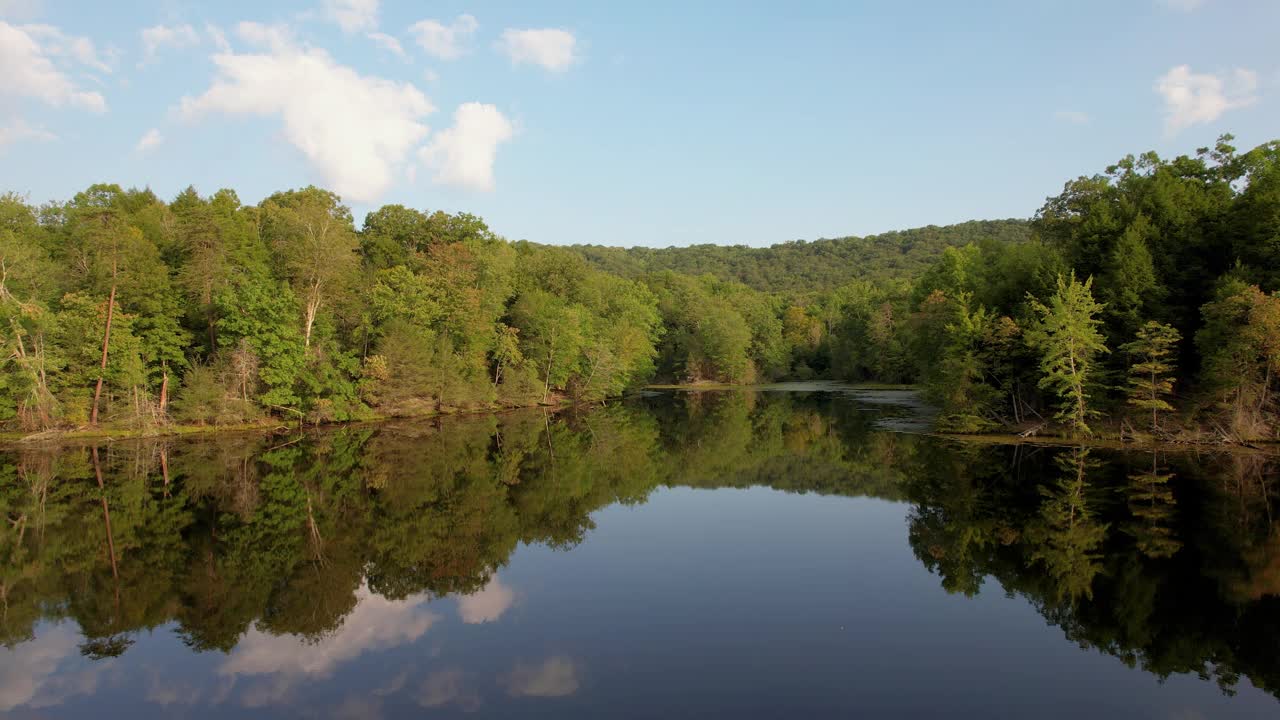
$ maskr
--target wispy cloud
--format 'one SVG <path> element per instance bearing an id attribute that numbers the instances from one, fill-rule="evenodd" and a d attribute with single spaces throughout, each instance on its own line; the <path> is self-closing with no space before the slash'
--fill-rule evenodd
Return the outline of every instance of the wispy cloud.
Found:
<path id="1" fill-rule="evenodd" d="M 1250 106 L 1256 102 L 1257 76 L 1255 72 L 1241 68 L 1235 69 L 1230 75 L 1206 73 L 1194 73 L 1188 65 L 1178 65 L 1156 80 L 1155 90 L 1163 98 L 1165 109 L 1165 133 L 1171 136 L 1191 126 L 1213 122 L 1229 110 Z"/>
<path id="2" fill-rule="evenodd" d="M 195 46 L 200 43 L 200 36 L 192 26 L 188 24 L 170 26 L 158 25 L 146 28 L 140 32 L 143 45 L 143 58 L 139 63 L 139 67 L 154 60 L 160 49 L 168 47 L 181 49 Z"/>
<path id="3" fill-rule="evenodd" d="M 572 33 L 562 29 L 506 29 L 496 47 L 509 58 L 514 66 L 527 63 L 537 65 L 554 72 L 564 72 L 576 61 L 576 39 Z"/>
<path id="4" fill-rule="evenodd" d="M 429 55 L 442 60 L 454 60 L 465 54 L 467 43 L 478 27 L 478 21 L 471 15 L 465 14 L 459 16 L 448 26 L 435 19 L 424 19 L 410 26 L 409 31 L 419 46 Z"/>
<path id="5" fill-rule="evenodd" d="M 1055 119 L 1072 124 L 1079 125 L 1089 124 L 1092 119 L 1090 115 L 1082 111 L 1068 110 L 1059 110 L 1054 113 Z"/>
<path id="6" fill-rule="evenodd" d="M 145 133 L 139 140 L 135 146 L 135 150 L 140 153 L 145 153 L 157 147 L 164 142 L 164 138 L 158 129 L 152 128 Z"/>

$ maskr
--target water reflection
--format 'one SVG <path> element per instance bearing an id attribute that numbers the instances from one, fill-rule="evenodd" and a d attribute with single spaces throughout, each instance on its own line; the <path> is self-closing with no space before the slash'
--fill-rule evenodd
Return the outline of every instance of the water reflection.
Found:
<path id="1" fill-rule="evenodd" d="M 1072 642 L 1101 651 L 1159 677 L 1198 674 L 1231 693 L 1243 678 L 1275 695 L 1280 689 L 1280 524 L 1273 517 L 1277 468 L 1260 455 L 1126 455 L 1077 449 L 976 447 L 874 429 L 881 416 L 840 395 L 731 392 L 668 395 L 559 416 L 541 412 L 330 430 L 297 437 L 233 436 L 189 442 L 156 441 L 55 449 L 26 447 L 2 456 L 0 479 L 0 711 L 64 708 L 117 688 L 128 688 L 151 714 L 178 707 L 290 708 L 314 699 L 307 695 L 327 686 L 332 716 L 369 717 L 410 707 L 473 711 L 502 702 L 550 701 L 588 694 L 603 679 L 568 645 L 549 639 L 504 649 L 497 634 L 533 590 L 509 583 L 503 570 L 520 547 L 576 548 L 594 529 L 593 513 L 612 505 L 638 505 L 662 487 L 733 488 L 764 486 L 785 491 L 909 502 L 907 541 L 917 560 L 951 593 L 977 597 L 990 582 L 1023 599 Z M 175 655 L 173 636 L 187 647 Z"/>

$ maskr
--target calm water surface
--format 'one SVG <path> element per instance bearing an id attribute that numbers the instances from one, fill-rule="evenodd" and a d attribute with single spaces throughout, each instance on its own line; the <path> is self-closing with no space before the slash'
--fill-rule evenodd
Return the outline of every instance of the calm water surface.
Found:
<path id="1" fill-rule="evenodd" d="M 1253 455 L 1162 455 L 961 445 L 887 429 L 912 427 L 886 399 L 839 392 L 663 393 L 590 411 L 352 427 L 309 434 L 14 450 L 0 456 L 0 714 L 12 718 L 433 717 L 1050 717 L 1253 718 L 1280 715 L 1280 533 L 1276 467 Z"/>

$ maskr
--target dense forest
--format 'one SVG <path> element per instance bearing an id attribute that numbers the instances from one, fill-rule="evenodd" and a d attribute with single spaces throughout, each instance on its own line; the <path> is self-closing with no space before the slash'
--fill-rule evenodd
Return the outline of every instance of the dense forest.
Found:
<path id="1" fill-rule="evenodd" d="M 244 205 L 231 189 L 204 196 L 189 188 L 168 202 L 147 191 L 96 184 L 65 202 L 34 206 L 13 193 L 0 197 L 0 422 L 22 432 L 95 426 L 153 429 L 170 424 L 239 424 L 286 420 L 318 422 L 604 399 L 656 381 L 743 383 L 810 378 L 919 384 L 941 411 L 941 428 L 969 432 L 1011 427 L 1031 431 L 1251 440 L 1275 438 L 1275 382 L 1280 372 L 1280 204 L 1280 141 L 1239 153 L 1226 135 L 1213 147 L 1167 161 L 1152 153 L 1124 158 L 1103 173 L 1070 181 L 1028 221 L 975 222 L 867 237 L 788 243 L 764 249 L 706 246 L 660 249 L 564 248 L 503 240 L 475 216 L 386 206 L 367 215 L 359 229 L 340 197 L 315 187 L 275 193 L 256 205 Z"/>

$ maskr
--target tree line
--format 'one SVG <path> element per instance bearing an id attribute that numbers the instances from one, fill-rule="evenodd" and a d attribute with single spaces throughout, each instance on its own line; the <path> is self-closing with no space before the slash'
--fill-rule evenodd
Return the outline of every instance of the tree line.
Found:
<path id="1" fill-rule="evenodd" d="M 920 383 L 928 397 L 941 408 L 940 427 L 962 433 L 1012 427 L 1026 431 L 1240 441 L 1274 439 L 1280 424 L 1275 399 L 1280 367 L 1280 172 L 1280 142 L 1270 142 L 1241 154 L 1224 135 L 1215 146 L 1169 160 L 1152 153 L 1127 157 L 1096 175 L 1070 181 L 1036 213 L 1029 241 L 1016 243 L 988 240 L 944 249 L 934 264 L 910 283 L 863 281 L 839 288 L 825 297 L 826 315 L 834 319 L 829 342 L 829 360 L 837 378 Z"/>
<path id="2" fill-rule="evenodd" d="M 204 197 L 190 187 L 168 202 L 147 191 L 97 184 L 65 202 L 33 206 L 12 193 L 0 199 L 0 422 L 23 432 L 94 425 L 237 424 L 284 419 L 317 422 L 604 399 L 655 381 L 741 383 L 813 378 L 919 384 L 940 410 L 940 427 L 963 433 L 1013 427 L 1025 431 L 1261 439 L 1275 437 L 1280 350 L 1280 141 L 1240 153 L 1226 135 L 1213 147 L 1167 161 L 1152 153 L 1127 157 L 1099 174 L 1070 181 L 1028 221 L 993 221 L 763 248 L 701 246 L 660 249 L 549 246 L 500 238 L 478 217 L 388 205 L 367 215 L 359 229 L 338 196 L 314 187 L 276 193 L 249 206 L 228 189 Z"/>

